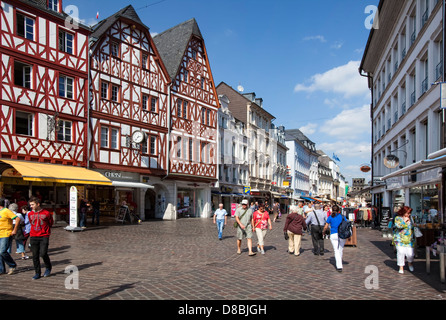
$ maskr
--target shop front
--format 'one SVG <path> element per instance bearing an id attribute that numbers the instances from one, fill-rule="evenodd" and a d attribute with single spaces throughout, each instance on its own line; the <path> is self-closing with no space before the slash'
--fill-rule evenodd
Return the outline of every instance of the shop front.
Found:
<path id="1" fill-rule="evenodd" d="M 211 188 L 208 184 L 202 183 L 189 183 L 177 181 L 176 198 L 176 206 L 177 218 L 204 218 L 212 216 L 211 190 Z"/>
<path id="2" fill-rule="evenodd" d="M 154 187 L 151 185 L 146 177 L 138 173 L 118 171 L 96 169 L 97 172 L 110 179 L 112 185 L 108 186 L 89 186 L 86 191 L 87 195 L 87 199 L 91 202 L 96 199 L 100 204 L 100 211 L 101 217 L 115 218 L 120 208 L 123 204 L 127 205 L 141 220 L 145 220 L 155 214 L 154 211 L 155 201 Z"/>
<path id="3" fill-rule="evenodd" d="M 69 209 L 69 191 L 71 186 L 74 185 L 78 188 L 78 200 L 86 198 L 86 192 L 87 186 L 111 186 L 112 182 L 107 178 L 99 173 L 82 167 L 16 160 L 4 159 L 0 159 L 0 192 L 2 196 L 9 200 L 10 203 L 16 203 L 20 206 L 26 204 L 31 196 L 39 197 L 42 202 L 42 207 L 53 213 L 56 221 L 61 220 L 68 221 Z"/>

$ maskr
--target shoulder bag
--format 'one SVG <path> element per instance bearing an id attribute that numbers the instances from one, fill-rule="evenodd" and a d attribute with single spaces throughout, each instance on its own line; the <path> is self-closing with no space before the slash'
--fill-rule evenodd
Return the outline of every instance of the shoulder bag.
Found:
<path id="1" fill-rule="evenodd" d="M 246 209 L 244 213 L 239 217 L 239 220 L 241 220 L 249 209 L 250 208 Z M 235 222 L 234 223 L 234 228 L 237 228 L 239 225 L 237 221 Z"/>

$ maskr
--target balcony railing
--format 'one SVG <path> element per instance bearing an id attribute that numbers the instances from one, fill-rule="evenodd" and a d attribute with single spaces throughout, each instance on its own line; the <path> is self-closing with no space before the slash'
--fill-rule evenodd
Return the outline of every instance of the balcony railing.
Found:
<path id="1" fill-rule="evenodd" d="M 427 21 L 429 17 L 428 8 L 426 8 L 426 9 L 423 15 L 422 14 L 421 23 L 421 29 L 424 26 Z"/>
<path id="2" fill-rule="evenodd" d="M 401 110 L 402 114 L 400 115 L 404 115 L 406 112 L 406 102 L 403 102 L 401 106 Z"/>
<path id="3" fill-rule="evenodd" d="M 396 73 L 398 69 L 399 65 L 399 63 L 397 60 L 394 65 L 394 73 Z"/>
<path id="4" fill-rule="evenodd" d="M 399 118 L 399 114 L 398 111 L 395 111 L 394 116 L 394 123 L 396 123 L 397 122 Z"/>
<path id="5" fill-rule="evenodd" d="M 406 48 L 404 48 L 403 50 L 402 48 L 401 57 L 402 55 L 402 60 L 405 58 L 406 54 Z"/>
<path id="6" fill-rule="evenodd" d="M 415 29 L 411 35 L 410 40 L 410 45 L 412 46 L 416 39 L 416 31 Z"/>

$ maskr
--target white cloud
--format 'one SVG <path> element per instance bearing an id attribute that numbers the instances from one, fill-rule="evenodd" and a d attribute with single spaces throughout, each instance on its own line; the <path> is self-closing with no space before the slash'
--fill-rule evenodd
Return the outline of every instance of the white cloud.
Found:
<path id="1" fill-rule="evenodd" d="M 364 138 L 364 136 L 370 136 L 371 132 L 370 113 L 370 106 L 366 105 L 358 108 L 344 110 L 332 119 L 326 121 L 321 127 L 321 132 L 325 133 L 330 136 L 344 139 L 349 140 L 354 140 L 360 138 Z"/>
<path id="2" fill-rule="evenodd" d="M 311 77 L 309 85 L 301 84 L 296 84 L 294 91 L 297 92 L 307 92 L 311 93 L 316 91 L 331 92 L 341 94 L 343 94 L 345 98 L 350 98 L 354 96 L 365 96 L 369 94 L 369 91 L 367 82 L 367 78 L 360 76 L 358 69 L 361 61 L 350 61 L 345 65 L 333 68 L 334 69 L 329 70 L 322 74 L 317 74 Z"/>
<path id="3" fill-rule="evenodd" d="M 341 49 L 344 43 L 339 41 L 336 41 L 331 47 L 332 49 L 336 49 L 337 50 Z"/>
<path id="4" fill-rule="evenodd" d="M 321 35 L 318 35 L 314 36 L 308 36 L 303 39 L 305 41 L 309 41 L 314 40 L 321 41 L 319 42 L 325 43 L 326 41 L 325 37 Z"/>
<path id="5" fill-rule="evenodd" d="M 314 134 L 318 125 L 314 123 L 310 123 L 298 129 L 307 136 Z"/>
<path id="6" fill-rule="evenodd" d="M 358 162 L 358 168 L 362 163 L 370 161 L 371 153 L 371 143 L 363 141 L 358 142 L 346 140 L 340 140 L 333 142 L 328 142 L 322 143 L 317 145 L 317 148 L 324 151 L 328 156 L 332 157 L 333 152 L 338 156 L 341 161 L 340 163 L 349 161 L 351 163 L 352 159 Z"/>

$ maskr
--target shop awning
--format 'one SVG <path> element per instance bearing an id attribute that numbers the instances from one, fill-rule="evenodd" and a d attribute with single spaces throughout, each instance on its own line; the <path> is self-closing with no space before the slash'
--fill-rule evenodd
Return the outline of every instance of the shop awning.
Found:
<path id="1" fill-rule="evenodd" d="M 4 159 L 0 159 L 3 162 L 13 167 L 21 176 L 25 181 L 52 182 L 57 183 L 106 185 L 112 185 L 112 182 L 107 178 L 98 172 L 81 167 L 36 162 Z"/>
<path id="2" fill-rule="evenodd" d="M 446 166 L 446 154 L 438 157 L 430 159 L 424 160 L 419 161 L 396 171 L 385 176 L 380 179 L 382 180 L 386 180 L 394 177 L 408 175 L 417 174 L 429 170 Z"/>
<path id="3" fill-rule="evenodd" d="M 312 201 L 313 202 L 314 201 L 321 202 L 321 201 L 314 198 L 310 197 L 301 196 L 301 198 L 307 200 L 308 201 Z"/>
<path id="4" fill-rule="evenodd" d="M 154 186 L 148 184 L 135 182 L 130 182 L 116 181 L 112 181 L 112 186 L 119 187 L 133 188 L 148 189 L 154 189 Z"/>

